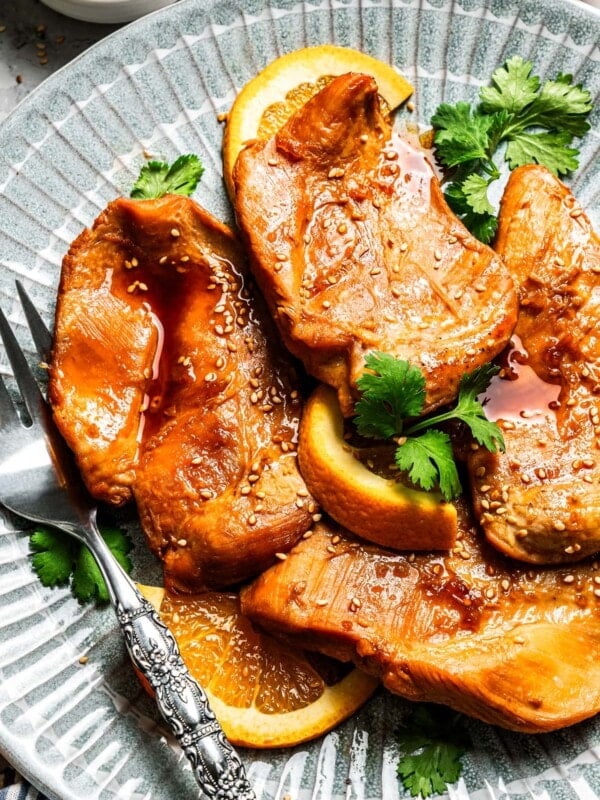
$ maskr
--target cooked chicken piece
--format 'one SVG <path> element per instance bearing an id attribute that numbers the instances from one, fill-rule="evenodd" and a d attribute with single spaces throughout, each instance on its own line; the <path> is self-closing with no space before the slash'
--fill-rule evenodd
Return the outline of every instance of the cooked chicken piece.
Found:
<path id="1" fill-rule="evenodd" d="M 356 382 L 363 371 L 365 354 L 374 350 L 384 351 L 422 367 L 427 382 L 427 411 L 456 397 L 460 377 L 493 358 L 505 345 L 516 321 L 517 303 L 513 284 L 502 262 L 492 250 L 475 239 L 449 209 L 425 153 L 398 136 L 380 109 L 376 83 L 367 75 L 349 74 L 336 78 L 296 113 L 272 139 L 253 143 L 240 153 L 234 171 L 236 213 L 251 254 L 251 265 L 289 350 L 301 359 L 310 373 L 337 389 L 344 414 L 351 415 Z"/>
<path id="2" fill-rule="evenodd" d="M 116 200 L 74 244 L 64 262 L 57 309 L 55 345 L 50 375 L 51 399 L 59 427 L 74 450 L 91 493 L 117 505 L 134 495 L 150 547 L 164 562 L 166 580 L 173 589 L 233 584 L 272 563 L 275 553 L 287 550 L 310 525 L 315 510 L 297 469 L 295 447 L 301 406 L 290 361 L 278 345 L 269 315 L 258 298 L 249 294 L 241 251 L 231 232 L 188 198 L 173 196 L 154 201 Z"/>
<path id="3" fill-rule="evenodd" d="M 513 171 L 502 201 L 496 249 L 504 258 L 519 288 L 521 308 L 503 379 L 495 379 L 488 392 L 487 415 L 501 424 L 507 446 L 504 455 L 479 450 L 469 460 L 475 508 L 488 539 L 510 556 L 534 563 L 557 563 L 577 560 L 600 550 L 600 241 L 570 191 L 544 167 L 530 166 Z"/>
<path id="4" fill-rule="evenodd" d="M 582 563 L 573 568 L 521 568 L 491 547 L 469 521 L 464 504 L 460 510 L 460 538 L 454 553 L 445 555 L 397 553 L 360 542 L 332 524 L 318 524 L 311 538 L 300 542 L 283 562 L 267 571 L 242 592 L 242 608 L 254 621 L 300 646 L 353 662 L 381 679 L 389 690 L 410 700 L 441 703 L 484 721 L 521 732 L 543 732 L 570 725 L 600 712 L 600 600 L 598 596 L 599 563 Z"/>

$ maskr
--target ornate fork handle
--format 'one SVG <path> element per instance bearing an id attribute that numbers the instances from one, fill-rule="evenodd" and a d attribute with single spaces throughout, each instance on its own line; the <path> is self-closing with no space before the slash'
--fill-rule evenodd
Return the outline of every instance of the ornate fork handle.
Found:
<path id="1" fill-rule="evenodd" d="M 147 680 L 154 691 L 159 710 L 190 761 L 198 784 L 207 797 L 217 800 L 255 800 L 255 795 L 248 781 L 240 759 L 226 738 L 209 705 L 206 694 L 189 673 L 182 659 L 176 642 L 171 632 L 159 618 L 155 609 L 141 594 L 113 557 L 97 529 L 93 512 L 86 527 L 86 540 L 94 553 L 107 584 L 132 662 Z"/>

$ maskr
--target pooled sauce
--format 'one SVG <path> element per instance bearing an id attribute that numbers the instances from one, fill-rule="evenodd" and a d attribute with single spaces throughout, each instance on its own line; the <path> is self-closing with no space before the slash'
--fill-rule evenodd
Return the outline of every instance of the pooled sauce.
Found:
<path id="1" fill-rule="evenodd" d="M 528 354 L 518 336 L 513 335 L 509 346 L 499 359 L 501 366 L 500 372 L 492 378 L 489 386 L 480 399 L 484 405 L 486 416 L 493 421 L 503 420 L 521 424 L 540 424 L 543 418 L 556 428 L 556 412 L 559 407 L 559 397 L 561 386 L 544 381 L 537 374 L 528 364 Z"/>

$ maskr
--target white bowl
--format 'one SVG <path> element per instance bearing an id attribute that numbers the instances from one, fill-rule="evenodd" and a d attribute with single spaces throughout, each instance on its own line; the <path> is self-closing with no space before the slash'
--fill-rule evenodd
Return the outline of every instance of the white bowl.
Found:
<path id="1" fill-rule="evenodd" d="M 172 4 L 176 0 L 41 0 L 45 5 L 58 12 L 79 20 L 98 23 L 122 23 L 131 21 L 158 9 Z"/>

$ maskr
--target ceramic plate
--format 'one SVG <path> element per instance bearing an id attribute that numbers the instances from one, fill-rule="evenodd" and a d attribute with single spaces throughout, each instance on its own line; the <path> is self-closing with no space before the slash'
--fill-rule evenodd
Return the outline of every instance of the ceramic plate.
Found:
<path id="1" fill-rule="evenodd" d="M 221 178 L 219 113 L 229 109 L 237 90 L 265 64 L 283 52 L 309 44 L 330 42 L 357 47 L 398 66 L 416 86 L 414 117 L 424 124 L 441 100 L 475 99 L 478 89 L 508 56 L 519 53 L 532 60 L 542 78 L 570 72 L 597 97 L 600 91 L 600 15 L 578 3 L 559 0 L 295 0 L 185 0 L 118 31 L 48 80 L 6 120 L 0 130 L 0 304 L 9 314 L 23 343 L 28 341 L 14 289 L 14 278 L 22 279 L 46 319 L 51 321 L 61 259 L 71 240 L 119 193 L 128 193 L 146 153 L 171 160 L 181 153 L 196 152 L 202 157 L 207 170 L 195 197 L 220 218 L 232 220 Z M 28 537 L 11 518 L 0 518 L 0 747 L 34 784 L 60 800 L 170 800 L 196 797 L 197 790 L 180 752 L 161 727 L 152 704 L 132 676 L 110 609 L 81 608 L 66 590 L 43 590 L 28 566 Z M 406 796 L 394 773 L 399 754 L 394 732 L 408 705 L 402 701 L 381 692 L 350 722 L 315 743 L 283 752 L 241 752 L 259 800 L 391 800 Z M 600 719 L 549 736 L 517 736 L 474 722 L 470 723 L 474 747 L 466 756 L 463 776 L 450 793 L 451 798 L 541 798 L 590 800 L 600 795 Z M 572 183 L 581 202 L 600 224 L 599 106 L 582 148 L 581 167 Z M 160 570 L 145 551 L 133 520 L 126 520 L 136 537 L 136 577 L 147 582 L 159 580 Z M 7 359 L 0 350 L 0 370 L 8 375 Z"/>

